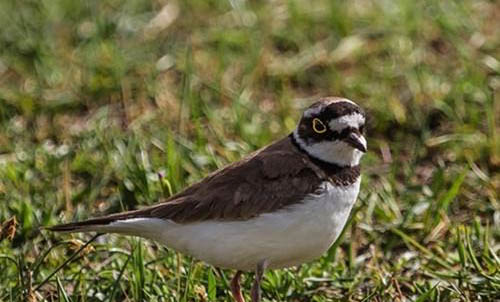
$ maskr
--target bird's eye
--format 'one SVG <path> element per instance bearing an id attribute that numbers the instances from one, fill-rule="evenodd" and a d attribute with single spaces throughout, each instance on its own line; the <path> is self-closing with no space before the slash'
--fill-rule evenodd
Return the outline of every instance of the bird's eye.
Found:
<path id="1" fill-rule="evenodd" d="M 312 123 L 312 127 L 315 132 L 320 134 L 325 132 L 327 131 L 327 127 L 325 125 L 320 119 L 316 118 L 314 118 Z"/>

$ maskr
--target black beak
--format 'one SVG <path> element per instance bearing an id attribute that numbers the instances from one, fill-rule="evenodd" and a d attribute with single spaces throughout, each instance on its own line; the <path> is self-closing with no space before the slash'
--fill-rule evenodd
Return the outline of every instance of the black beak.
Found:
<path id="1" fill-rule="evenodd" d="M 354 148 L 359 150 L 362 152 L 366 152 L 367 150 L 365 146 L 360 140 L 360 138 L 356 133 L 352 132 L 344 139 L 344 143 L 345 142 L 350 145 Z"/>

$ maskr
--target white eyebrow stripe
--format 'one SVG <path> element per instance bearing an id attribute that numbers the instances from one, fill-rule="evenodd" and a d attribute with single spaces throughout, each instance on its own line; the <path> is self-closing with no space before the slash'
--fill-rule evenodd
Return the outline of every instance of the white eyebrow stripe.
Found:
<path id="1" fill-rule="evenodd" d="M 333 100 L 328 104 L 330 104 L 340 102 L 347 102 L 357 106 L 357 104 L 350 100 L 345 98 L 337 98 Z"/>
<path id="2" fill-rule="evenodd" d="M 324 105 L 320 105 L 312 108 L 307 109 L 304 113 L 303 116 L 307 118 L 318 115 L 323 109 L 325 107 Z"/>
<path id="3" fill-rule="evenodd" d="M 352 114 L 346 115 L 339 118 L 333 120 L 329 122 L 329 126 L 332 131 L 340 131 L 346 128 L 346 127 L 350 127 L 357 128 L 365 123 L 365 119 L 364 116 L 358 113 L 354 113 Z"/>
<path id="4" fill-rule="evenodd" d="M 357 106 L 354 102 L 348 99 L 344 98 L 332 98 L 315 107 L 307 109 L 304 113 L 304 117 L 311 117 L 317 115 L 326 107 L 327 107 L 333 103 L 344 102 L 350 103 Z"/>

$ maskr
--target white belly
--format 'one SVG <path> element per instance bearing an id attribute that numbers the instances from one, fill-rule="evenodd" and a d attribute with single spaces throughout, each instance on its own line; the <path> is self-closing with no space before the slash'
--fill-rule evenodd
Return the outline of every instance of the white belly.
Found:
<path id="1" fill-rule="evenodd" d="M 188 254 L 215 266 L 223 268 L 229 268 L 247 271 L 254 270 L 259 262 L 266 260 L 270 268 L 279 268 L 293 266 L 319 257 L 330 247 L 337 238 L 344 226 L 359 191 L 360 179 L 349 187 L 337 188 L 326 182 L 322 184 L 324 189 L 322 194 L 310 196 L 303 202 L 272 213 L 267 213 L 246 221 L 207 221 L 185 224 L 179 224 L 169 220 L 145 218 L 132 219 L 113 223 L 102 230 L 104 231 L 133 234 L 152 239 L 181 252 Z"/>

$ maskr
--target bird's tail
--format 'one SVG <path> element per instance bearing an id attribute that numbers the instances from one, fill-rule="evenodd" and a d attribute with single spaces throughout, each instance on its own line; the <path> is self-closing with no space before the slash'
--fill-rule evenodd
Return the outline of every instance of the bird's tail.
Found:
<path id="1" fill-rule="evenodd" d="M 64 224 L 57 225 L 44 228 L 51 231 L 60 232 L 90 232 L 94 231 L 101 232 L 117 232 L 121 233 L 121 228 L 117 229 L 117 225 L 121 222 L 128 221 L 132 219 L 139 218 L 143 218 L 147 217 L 147 212 L 143 210 L 134 210 L 136 211 L 131 211 L 120 213 L 110 215 L 91 219 L 83 221 Z"/>

